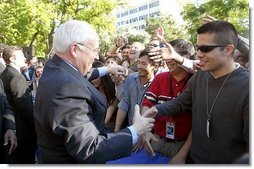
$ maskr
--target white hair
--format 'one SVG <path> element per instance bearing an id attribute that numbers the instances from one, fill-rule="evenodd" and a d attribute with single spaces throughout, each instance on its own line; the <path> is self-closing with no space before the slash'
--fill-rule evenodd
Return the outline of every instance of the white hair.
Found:
<path id="1" fill-rule="evenodd" d="M 60 25 L 60 26 L 56 31 L 53 36 L 53 41 L 52 50 L 57 53 L 57 52 L 62 53 L 66 52 L 69 47 L 72 43 L 85 43 L 91 40 L 96 41 L 94 42 L 99 41 L 99 38 L 96 32 L 92 27 L 91 25 L 86 22 L 78 20 L 70 20 L 66 22 Z"/>
<path id="2" fill-rule="evenodd" d="M 144 44 L 143 44 L 139 42 L 133 42 L 132 45 L 133 46 L 137 47 L 139 51 L 143 51 L 145 48 Z"/>

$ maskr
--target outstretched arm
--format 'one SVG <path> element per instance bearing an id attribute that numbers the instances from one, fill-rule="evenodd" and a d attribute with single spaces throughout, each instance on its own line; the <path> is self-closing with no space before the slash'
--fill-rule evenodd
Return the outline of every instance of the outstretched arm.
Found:
<path id="1" fill-rule="evenodd" d="M 127 112 L 126 112 L 120 108 L 118 108 L 116 119 L 115 132 L 120 130 L 125 119 L 126 118 Z"/>

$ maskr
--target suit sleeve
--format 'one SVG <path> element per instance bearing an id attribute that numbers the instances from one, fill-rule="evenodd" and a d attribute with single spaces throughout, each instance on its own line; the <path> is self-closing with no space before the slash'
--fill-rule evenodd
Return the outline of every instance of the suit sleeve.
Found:
<path id="1" fill-rule="evenodd" d="M 127 129 L 122 130 L 116 133 L 104 136 L 100 134 L 93 120 L 92 107 L 93 104 L 91 98 L 91 93 L 83 86 L 79 86 L 76 84 L 68 84 L 63 86 L 58 92 L 53 100 L 53 107 L 54 113 L 52 113 L 50 118 L 53 123 L 52 127 L 55 134 L 61 135 L 64 139 L 64 143 L 69 154 L 79 163 L 104 163 L 109 160 L 116 158 L 130 152 L 132 144 L 131 132 Z M 73 92 L 68 92 L 71 90 Z"/>
<path id="2" fill-rule="evenodd" d="M 11 129 L 16 130 L 15 119 L 15 114 L 12 109 L 7 100 L 6 96 L 5 95 L 1 96 L 3 97 L 4 109 L 4 113 L 3 115 L 4 119 L 5 127 L 6 131 L 7 129 Z"/>
<path id="3" fill-rule="evenodd" d="M 33 109 L 33 104 L 31 92 L 27 85 L 27 83 L 23 76 L 16 76 L 18 77 L 14 77 L 10 82 L 10 89 L 12 92 L 12 96 L 14 99 L 15 105 L 17 110 L 14 110 L 18 112 L 19 112 L 22 117 L 24 117 L 29 123 L 34 124 Z"/>
<path id="4" fill-rule="evenodd" d="M 100 71 L 96 68 L 92 68 L 90 73 L 87 75 L 87 79 L 90 81 L 91 81 L 99 77 L 100 77 L 99 72 Z"/>
<path id="5" fill-rule="evenodd" d="M 3 114 L 4 128 L 5 130 L 10 129 L 16 130 L 15 119 L 15 114 L 12 108 L 9 104 L 4 91 L 4 87 L 2 82 L 0 79 L 0 87 L 1 91 L 0 91 L 2 100 L 3 112 L 4 110 Z"/>

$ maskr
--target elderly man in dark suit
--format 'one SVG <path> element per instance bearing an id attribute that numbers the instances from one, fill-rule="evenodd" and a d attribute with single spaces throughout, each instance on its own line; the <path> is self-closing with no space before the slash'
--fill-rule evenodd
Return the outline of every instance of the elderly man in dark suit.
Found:
<path id="1" fill-rule="evenodd" d="M 7 99 L 10 105 L 14 110 L 15 114 L 16 126 L 18 145 L 17 149 L 12 153 L 13 162 L 17 164 L 28 164 L 35 163 L 35 157 L 36 139 L 36 135 L 34 126 L 33 109 L 32 95 L 29 89 L 26 81 L 23 75 L 21 74 L 20 69 L 22 67 L 26 64 L 25 61 L 26 60 L 22 51 L 22 48 L 14 46 L 9 46 L 3 50 L 3 58 L 6 63 L 7 67 L 2 73 L 0 77 L 3 82 L 4 86 L 5 94 L 6 92 Z"/>
<path id="2" fill-rule="evenodd" d="M 16 149 L 17 145 L 17 140 L 15 130 L 16 130 L 15 121 L 15 114 L 9 104 L 6 98 L 6 95 L 5 95 L 2 81 L 0 79 L 0 164 L 7 164 L 11 163 L 11 159 L 9 155 Z"/>
<path id="3" fill-rule="evenodd" d="M 95 59 L 98 59 L 99 39 L 96 32 L 90 25 L 85 22 L 76 20 L 70 20 L 60 26 L 54 35 L 53 44 L 53 50 L 56 55 L 46 62 L 42 76 L 40 79 L 35 102 L 35 125 L 38 138 L 38 143 L 40 150 L 40 154 L 39 163 L 55 163 L 59 164 L 68 163 L 104 163 L 117 157 L 130 154 L 132 145 L 137 142 L 137 137 L 150 130 L 153 126 L 154 119 L 143 117 L 139 114 L 138 105 L 136 108 L 135 121 L 133 125 L 118 132 L 114 133 L 106 133 L 104 120 L 107 107 L 106 99 L 85 77 L 90 70 Z"/>

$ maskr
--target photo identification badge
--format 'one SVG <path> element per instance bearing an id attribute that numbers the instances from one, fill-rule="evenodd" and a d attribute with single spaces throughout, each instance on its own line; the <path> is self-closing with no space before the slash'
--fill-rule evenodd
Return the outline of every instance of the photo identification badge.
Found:
<path id="1" fill-rule="evenodd" d="M 166 125 L 166 138 L 173 139 L 175 139 L 175 123 L 171 121 L 172 122 L 167 122 Z"/>

